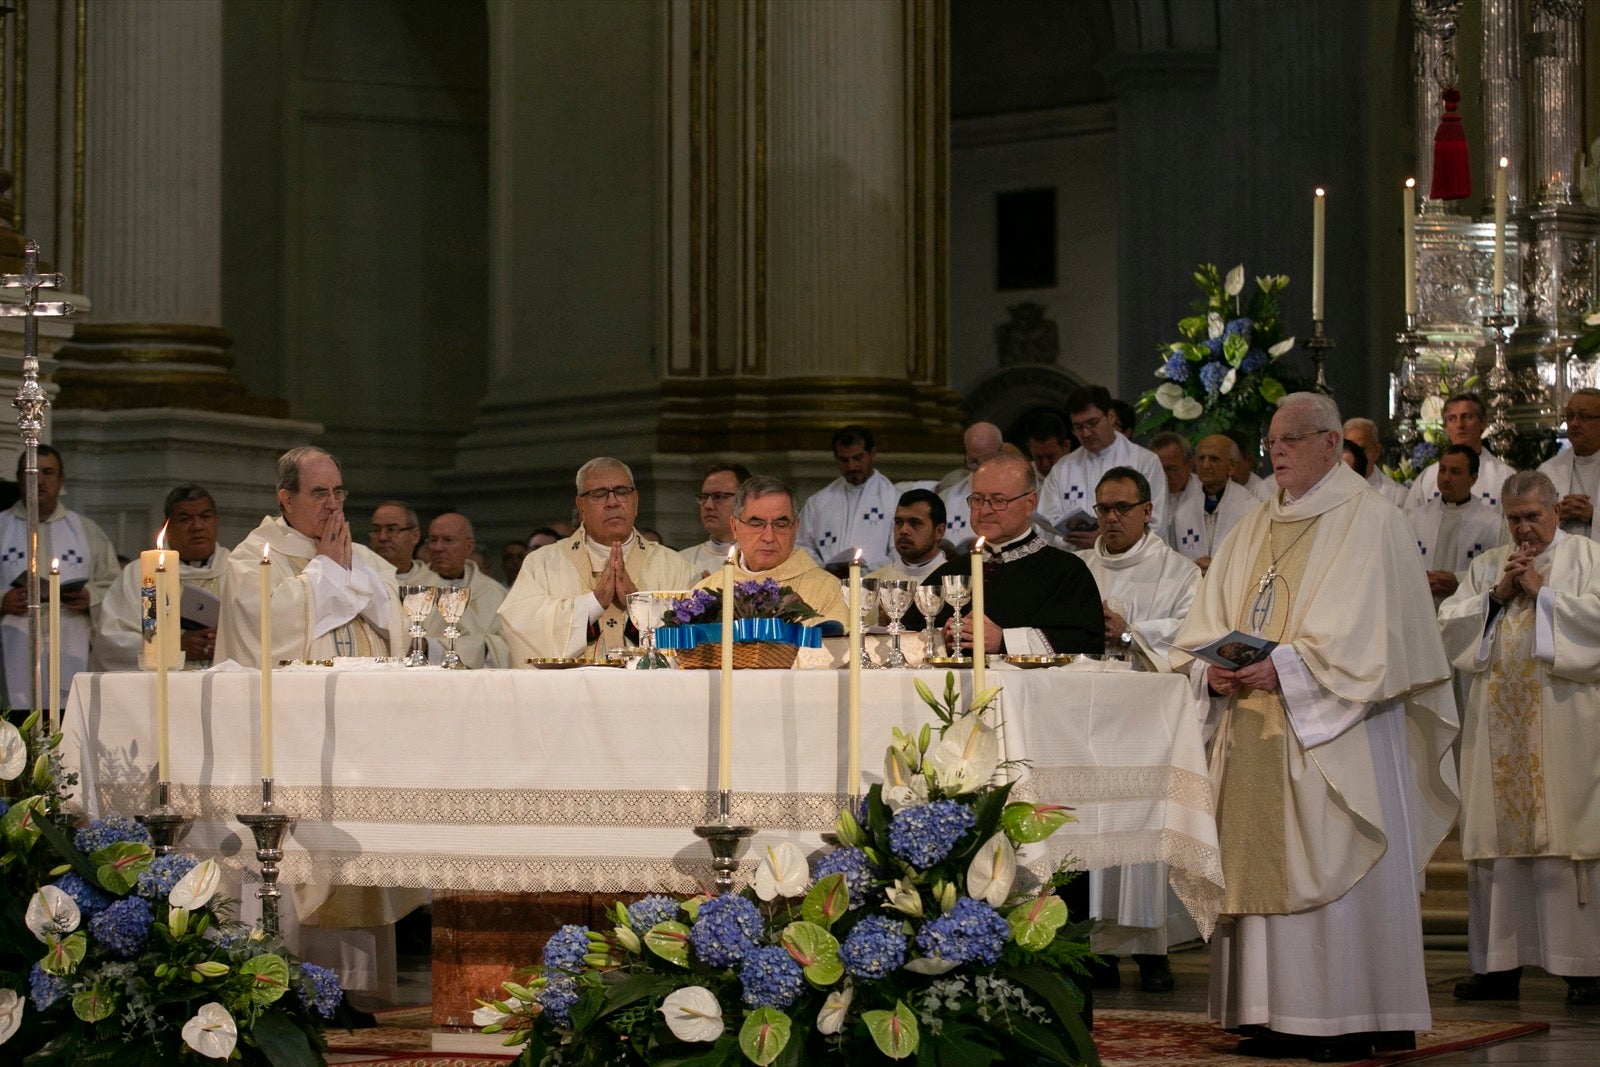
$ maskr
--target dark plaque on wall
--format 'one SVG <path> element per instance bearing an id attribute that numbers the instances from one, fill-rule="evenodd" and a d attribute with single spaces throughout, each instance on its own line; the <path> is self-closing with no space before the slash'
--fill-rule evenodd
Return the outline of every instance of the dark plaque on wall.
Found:
<path id="1" fill-rule="evenodd" d="M 1056 284 L 1056 189 L 1046 188 L 1000 193 L 996 195 L 996 287 L 998 291 L 1054 288 Z"/>

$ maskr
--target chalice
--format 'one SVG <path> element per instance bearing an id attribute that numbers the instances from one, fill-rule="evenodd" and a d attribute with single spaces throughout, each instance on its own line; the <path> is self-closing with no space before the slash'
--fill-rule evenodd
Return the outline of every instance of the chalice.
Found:
<path id="1" fill-rule="evenodd" d="M 941 577 L 943 599 L 953 610 L 953 620 L 958 627 L 961 625 L 961 608 L 971 599 L 967 576 L 962 574 L 948 574 Z M 949 651 L 952 656 L 962 656 L 959 637 Z"/>
<path id="2" fill-rule="evenodd" d="M 879 579 L 877 589 L 879 602 L 889 619 L 888 631 L 891 637 L 891 647 L 883 665 L 886 668 L 906 668 L 908 663 L 900 647 L 900 639 L 905 630 L 901 620 L 911 605 L 912 593 L 912 583 L 906 579 Z"/>
<path id="3" fill-rule="evenodd" d="M 929 584 L 918 584 L 914 590 L 914 604 L 926 620 L 924 661 L 931 659 L 935 654 L 935 618 L 944 603 L 941 587 Z"/>
<path id="4" fill-rule="evenodd" d="M 434 605 L 438 587 L 418 585 L 404 585 L 398 588 L 403 608 L 409 620 L 409 632 L 410 642 L 408 652 L 402 663 L 408 667 L 426 666 L 428 662 L 426 633 L 423 624 Z"/>
<path id="5" fill-rule="evenodd" d="M 660 599 L 655 593 L 647 591 L 637 591 L 628 595 L 628 612 L 630 620 L 640 634 L 640 648 L 642 653 L 635 665 L 636 669 L 665 669 L 671 667 L 665 657 L 656 649 L 654 635 L 658 623 L 657 606 Z"/>
<path id="6" fill-rule="evenodd" d="M 458 625 L 466 609 L 470 596 L 470 589 L 463 586 L 447 586 L 438 588 L 436 606 L 446 625 L 443 631 L 446 649 L 441 666 L 447 669 L 467 669 L 455 648 L 455 642 L 461 635 Z"/>

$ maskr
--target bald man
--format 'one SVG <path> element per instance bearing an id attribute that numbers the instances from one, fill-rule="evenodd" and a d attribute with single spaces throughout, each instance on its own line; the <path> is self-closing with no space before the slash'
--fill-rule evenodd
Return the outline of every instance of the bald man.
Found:
<path id="1" fill-rule="evenodd" d="M 440 515 L 429 524 L 426 545 L 428 564 L 437 579 L 432 584 L 449 587 L 466 587 L 469 592 L 468 604 L 457 628 L 462 632 L 454 644 L 465 667 L 509 667 L 507 644 L 496 612 L 507 595 L 504 587 L 484 573 L 471 558 L 476 546 L 473 526 L 465 516 L 451 512 Z M 435 641 L 443 640 L 444 620 L 435 610 L 424 623 L 429 637 Z"/>
<path id="2" fill-rule="evenodd" d="M 1209 566 L 1212 556 L 1230 530 L 1261 502 L 1246 488 L 1232 479 L 1231 474 L 1242 456 L 1237 444 L 1226 434 L 1214 434 L 1203 438 L 1195 450 L 1194 465 L 1200 488 L 1200 493 L 1187 493 L 1177 499 L 1170 526 L 1170 546 L 1196 563 L 1204 573 Z"/>
<path id="3" fill-rule="evenodd" d="M 945 541 L 960 549 L 975 538 L 967 498 L 971 493 L 973 471 L 986 460 L 1000 453 L 1005 444 L 1002 432 L 996 424 L 989 422 L 976 422 L 963 433 L 965 465 L 963 470 L 950 472 L 941 481 L 938 492 L 945 506 L 946 518 Z"/>

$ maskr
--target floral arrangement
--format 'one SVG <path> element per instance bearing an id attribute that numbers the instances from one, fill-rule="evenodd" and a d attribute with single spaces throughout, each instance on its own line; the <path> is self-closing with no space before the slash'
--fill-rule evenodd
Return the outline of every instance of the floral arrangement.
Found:
<path id="1" fill-rule="evenodd" d="M 1425 376 L 1432 384 L 1433 391 L 1421 401 L 1416 426 L 1419 435 L 1408 454 L 1402 455 L 1398 464 L 1381 466 L 1381 471 L 1389 478 L 1402 484 L 1409 484 L 1427 467 L 1437 462 L 1450 441 L 1443 425 L 1445 399 L 1459 392 L 1470 390 L 1477 382 L 1477 375 L 1460 368 L 1450 360 L 1439 359 L 1436 373 Z"/>
<path id="2" fill-rule="evenodd" d="M 770 618 L 796 623 L 817 617 L 817 613 L 790 586 L 780 586 L 775 579 L 754 579 L 735 583 L 733 593 L 733 615 L 734 619 L 751 618 Z M 662 619 L 662 626 L 689 625 L 701 622 L 721 622 L 722 594 L 720 588 L 701 588 L 691 592 L 688 596 L 674 600 Z"/>
<path id="3" fill-rule="evenodd" d="M 325 968 L 297 961 L 258 929 L 227 921 L 228 903 L 216 897 L 222 873 L 215 862 L 174 853 L 157 857 L 145 827 L 123 816 L 97 819 L 73 832 L 62 810 L 64 795 L 56 748 L 61 735 L 44 738 L 35 712 L 20 728 L 0 718 L 0 783 L 11 800 L 0 799 L 0 1018 L 0 1054 L 8 1063 L 157 1065 L 213 1059 L 288 1067 L 324 1063 L 320 1022 L 334 1017 L 343 996 L 337 977 Z"/>
<path id="4" fill-rule="evenodd" d="M 1578 357 L 1589 358 L 1600 351 L 1600 308 L 1586 315 L 1583 321 L 1584 330 L 1573 344 L 1573 354 Z M 1596 173 L 1600 173 L 1600 165 L 1596 165 Z M 1600 145 L 1599 139 L 1596 145 Z"/>
<path id="5" fill-rule="evenodd" d="M 1178 321 L 1181 339 L 1161 346 L 1162 363 L 1154 373 L 1163 383 L 1142 395 L 1135 406 L 1143 418 L 1138 429 L 1144 434 L 1171 428 L 1196 439 L 1238 426 L 1255 435 L 1267 424 L 1283 395 L 1310 387 L 1299 375 L 1277 360 L 1294 348 L 1295 338 L 1282 336 L 1278 295 L 1289 283 L 1286 275 L 1257 276 L 1254 288 L 1246 298 L 1244 265 L 1235 266 L 1224 278 L 1213 264 L 1202 264 L 1192 276 L 1205 297 L 1193 304 L 1194 314 Z"/>
<path id="6" fill-rule="evenodd" d="M 998 737 L 982 716 L 999 690 L 981 692 L 964 714 L 957 711 L 954 677 L 948 676 L 942 701 L 919 681 L 916 689 L 941 720 L 936 739 L 927 725 L 914 737 L 896 729 L 885 758 L 885 784 L 873 786 L 859 812 L 843 811 L 834 825 L 841 845 L 811 863 L 795 844 L 769 846 L 749 889 L 739 894 L 678 900 L 658 895 L 614 908 L 610 931 L 565 925 L 548 942 L 541 966 L 513 976 L 498 999 L 482 1001 L 473 1020 L 487 1033 L 503 1033 L 507 1046 L 524 1045 L 516 1063 L 524 1067 L 614 1064 L 779 1065 L 917 1058 L 918 1063 L 1096 1064 L 1099 1060 L 1081 1019 L 1082 997 L 1063 972 L 1084 972 L 1087 923 L 1067 928 L 1067 908 L 1054 890 L 1072 876 L 1060 871 L 1043 884 L 1029 884 L 1015 857 L 1018 845 L 1043 840 L 1071 817 L 1062 807 L 1008 802 L 1010 786 L 989 784 L 1000 764 Z"/>

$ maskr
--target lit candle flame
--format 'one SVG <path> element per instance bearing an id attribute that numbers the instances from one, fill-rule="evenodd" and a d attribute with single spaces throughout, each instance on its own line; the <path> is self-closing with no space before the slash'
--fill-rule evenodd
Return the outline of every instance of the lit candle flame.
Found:
<path id="1" fill-rule="evenodd" d="M 261 562 L 263 566 L 269 565 L 270 546 L 264 545 L 262 555 Z"/>
<path id="2" fill-rule="evenodd" d="M 1405 183 L 1405 187 L 1409 189 L 1415 188 L 1416 184 L 1416 180 L 1413 178 L 1408 178 Z"/>
<path id="3" fill-rule="evenodd" d="M 1320 198 L 1326 196 L 1325 189 L 1319 187 L 1315 189 L 1315 196 Z"/>
<path id="4" fill-rule="evenodd" d="M 975 553 L 981 553 L 986 543 L 986 537 L 980 536 L 974 543 L 972 551 Z"/>
<path id="5" fill-rule="evenodd" d="M 51 564 L 50 573 L 54 575 L 60 573 L 60 562 L 59 558 L 53 558 Z"/>
<path id="6" fill-rule="evenodd" d="M 161 527 L 155 540 L 155 547 L 159 550 L 165 550 L 167 546 L 166 539 L 168 524 L 164 522 L 162 527 Z"/>
<path id="7" fill-rule="evenodd" d="M 1508 167 L 1509 163 L 1508 158 L 1502 156 L 1499 160 L 1499 167 L 1503 169 Z"/>
<path id="8" fill-rule="evenodd" d="M 854 553 L 853 562 L 857 564 L 861 562 L 863 555 L 863 549 L 857 548 Z"/>
<path id="9" fill-rule="evenodd" d="M 731 546 L 727 555 L 727 561 L 730 565 L 736 563 L 738 549 L 736 544 Z"/>

